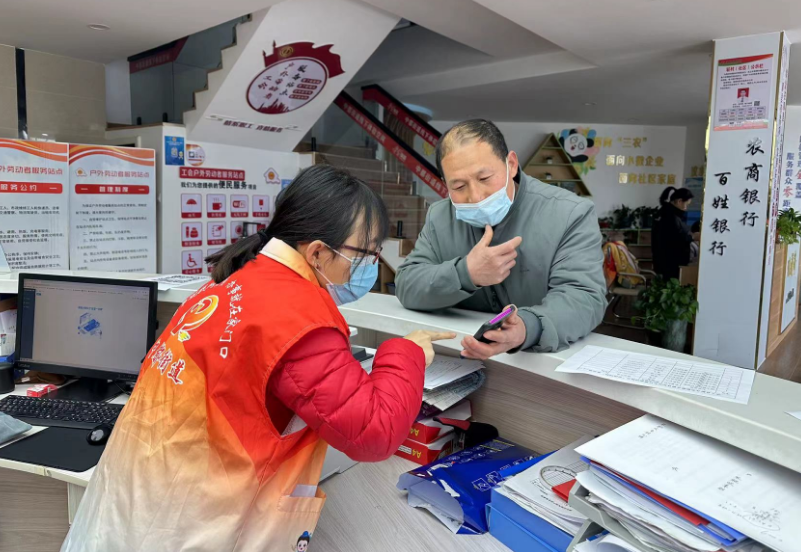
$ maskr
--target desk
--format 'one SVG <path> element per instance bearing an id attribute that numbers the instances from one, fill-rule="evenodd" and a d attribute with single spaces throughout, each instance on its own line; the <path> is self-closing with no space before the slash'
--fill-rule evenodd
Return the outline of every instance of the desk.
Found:
<path id="1" fill-rule="evenodd" d="M 395 456 L 384 462 L 375 464 L 360 464 L 323 482 L 321 486 L 329 496 L 314 535 L 312 552 L 372 552 L 376 550 L 396 550 L 401 542 L 405 552 L 430 552 L 433 542 L 441 549 L 456 552 L 509 552 L 507 548 L 490 536 L 455 536 L 428 513 L 407 506 L 405 494 L 395 488 L 399 475 L 417 466 L 411 462 Z M 93 471 L 78 473 L 0 459 L 0 543 L 0 552 L 45 552 L 58 551 Z M 28 386 L 19 385 L 12 394 L 23 395 Z M 128 398 L 122 395 L 111 402 L 123 404 Z M 31 433 L 45 429 L 37 426 Z"/>
<path id="2" fill-rule="evenodd" d="M 416 467 L 412 462 L 393 456 L 387 461 L 375 464 L 360 464 L 324 482 L 321 486 L 328 496 L 323 512 L 312 540 L 311 552 L 370 552 L 379 551 L 430 552 L 437 549 L 452 552 L 510 552 L 507 548 L 488 534 L 478 536 L 454 535 L 428 512 L 407 506 L 405 494 L 395 488 L 399 475 Z"/>
<path id="3" fill-rule="evenodd" d="M 498 425 L 502 435 L 534 450 L 545 451 L 564 446 L 584 434 L 596 434 L 610 430 L 647 412 L 720 440 L 801 473 L 801 422 L 785 413 L 801 409 L 801 385 L 757 373 L 748 406 L 657 389 L 628 385 L 584 375 L 558 373 L 556 367 L 587 344 L 679 358 L 692 358 L 685 355 L 593 333 L 566 350 L 557 353 L 501 355 L 487 362 L 487 383 L 472 398 L 476 419 Z M 322 484 L 330 495 L 316 537 L 322 543 L 313 549 L 327 552 L 369 552 L 384 549 L 432 550 L 432 542 L 444 550 L 493 550 L 492 540 L 452 536 L 425 513 L 409 509 L 394 486 L 398 475 L 408 467 L 395 458 L 380 465 L 360 465 Z M 370 294 L 359 301 L 340 308 L 349 325 L 359 328 L 358 343 L 370 347 L 389 337 L 405 335 L 415 329 L 458 332 L 458 339 L 437 343 L 437 350 L 451 355 L 459 354 L 461 336 L 470 335 L 486 320 L 487 314 L 455 310 L 424 314 L 403 309 L 395 297 Z M 77 474 L 35 466 L 0 461 L 0 500 L 0 551 L 24 552 L 19 540 L 7 546 L 4 519 L 24 520 L 19 511 L 7 506 L 7 490 L 44 487 L 46 483 L 59 486 L 52 496 L 60 496 L 61 503 L 43 499 L 27 509 L 32 515 L 57 517 L 52 508 L 59 508 L 66 528 L 66 499 L 73 510 L 92 471 Z M 190 286 L 159 292 L 159 317 L 163 327 L 177 307 L 195 290 Z M 0 293 L 17 293 L 15 276 L 0 276 Z M 111 277 L 144 278 L 148 275 L 107 274 Z M 43 552 L 52 548 L 40 547 L 27 549 Z M 84 276 L 106 276 L 83 271 Z"/>

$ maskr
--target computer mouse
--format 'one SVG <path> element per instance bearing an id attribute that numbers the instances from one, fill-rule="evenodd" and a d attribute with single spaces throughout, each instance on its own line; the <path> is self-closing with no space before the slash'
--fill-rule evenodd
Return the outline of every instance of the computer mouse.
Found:
<path id="1" fill-rule="evenodd" d="M 87 438 L 87 442 L 92 445 L 102 445 L 107 442 L 112 430 L 111 426 L 107 424 L 102 424 L 97 426 L 88 434 Z"/>

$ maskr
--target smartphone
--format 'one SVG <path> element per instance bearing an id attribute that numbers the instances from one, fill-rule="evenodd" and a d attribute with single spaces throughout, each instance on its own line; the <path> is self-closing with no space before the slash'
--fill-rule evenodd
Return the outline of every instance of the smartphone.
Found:
<path id="1" fill-rule="evenodd" d="M 481 326 L 474 336 L 475 339 L 483 343 L 492 343 L 489 339 L 485 338 L 484 334 L 489 331 L 501 328 L 503 321 L 515 311 L 514 307 L 509 307 Z"/>

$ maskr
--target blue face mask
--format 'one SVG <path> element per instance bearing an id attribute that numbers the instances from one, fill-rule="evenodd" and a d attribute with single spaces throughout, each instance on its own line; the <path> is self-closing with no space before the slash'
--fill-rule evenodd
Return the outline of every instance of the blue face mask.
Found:
<path id="1" fill-rule="evenodd" d="M 342 284 L 335 284 L 324 274 L 320 270 L 318 266 L 314 268 L 329 282 L 326 286 L 329 293 L 337 306 L 339 306 L 356 301 L 366 295 L 373 287 L 377 279 L 378 273 L 378 264 L 369 262 L 364 258 L 352 259 L 329 247 L 333 252 L 351 262 L 351 272 L 349 282 Z"/>
<path id="2" fill-rule="evenodd" d="M 506 179 L 504 187 L 478 203 L 471 204 L 467 203 L 454 203 L 451 198 L 452 204 L 455 209 L 456 218 L 475 227 L 483 228 L 487 225 L 494 227 L 502 221 L 508 213 L 512 205 L 512 201 L 507 194 L 507 188 L 509 181 L 509 165 L 507 159 L 506 168 Z"/>

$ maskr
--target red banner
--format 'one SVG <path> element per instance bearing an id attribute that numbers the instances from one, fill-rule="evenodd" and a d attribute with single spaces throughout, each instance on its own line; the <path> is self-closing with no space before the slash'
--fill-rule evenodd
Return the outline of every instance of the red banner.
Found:
<path id="1" fill-rule="evenodd" d="M 437 146 L 440 136 L 438 132 L 429 125 L 418 118 L 405 106 L 384 92 L 380 89 L 371 86 L 363 89 L 363 99 L 369 101 L 375 101 L 386 109 L 400 121 L 433 147 Z"/>
<path id="2" fill-rule="evenodd" d="M 80 184 L 75 186 L 75 192 L 78 194 L 104 194 L 127 195 L 145 195 L 149 194 L 149 186 L 145 185 L 111 185 L 89 184 Z"/>
<path id="3" fill-rule="evenodd" d="M 173 45 L 158 48 L 150 54 L 138 59 L 134 61 L 129 61 L 129 73 L 135 73 L 147 69 L 176 61 L 180 54 L 187 40 L 187 37 L 177 40 Z"/>
<path id="4" fill-rule="evenodd" d="M 179 176 L 182 178 L 201 179 L 227 180 L 238 181 L 245 181 L 245 170 L 240 170 L 205 168 L 199 168 L 180 166 Z"/>
<path id="5" fill-rule="evenodd" d="M 341 93 L 333 102 L 340 108 L 408 168 L 412 171 L 442 198 L 447 197 L 447 188 L 440 178 L 434 174 L 412 155 L 406 151 L 405 147 L 397 142 L 376 125 Z"/>
<path id="6" fill-rule="evenodd" d="M 39 183 L 17 182 L 0 182 L 0 193 L 25 193 L 48 194 L 61 194 L 63 190 L 63 185 L 59 183 Z"/>

